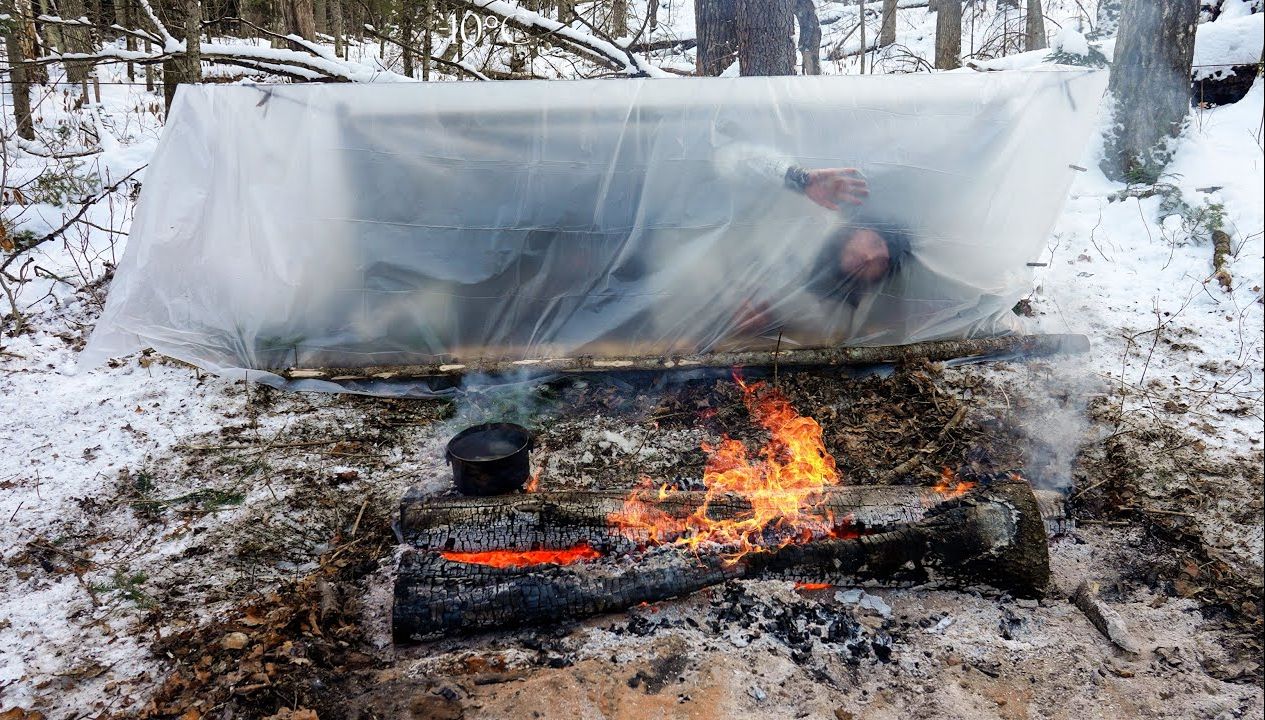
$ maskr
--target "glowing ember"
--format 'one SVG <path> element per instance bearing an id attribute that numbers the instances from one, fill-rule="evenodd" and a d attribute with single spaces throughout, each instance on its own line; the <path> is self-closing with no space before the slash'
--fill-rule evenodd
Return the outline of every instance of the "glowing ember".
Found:
<path id="1" fill-rule="evenodd" d="M 696 550 L 705 543 L 724 546 L 731 564 L 744 555 L 832 534 L 837 527 L 848 527 L 847 518 L 840 526 L 831 515 L 816 512 L 825 488 L 841 482 L 834 458 L 825 450 L 821 427 L 814 419 L 800 416 L 781 393 L 760 383 L 747 384 L 735 374 L 749 412 L 772 436 L 753 458 L 743 443 L 725 436 L 718 445 L 702 444 L 709 457 L 704 472 L 705 500 L 695 512 L 683 518 L 672 517 L 639 498 L 640 490 L 630 495 L 621 511 L 608 517 L 612 525 L 626 530 L 631 537 L 647 537 L 652 544 L 674 543 Z M 731 518 L 718 520 L 708 517 L 708 505 L 726 494 L 742 497 L 750 503 L 751 509 Z M 658 491 L 661 499 L 669 497 L 674 490 L 663 484 Z"/>
<path id="2" fill-rule="evenodd" d="M 518 568 L 542 564 L 565 565 L 601 557 L 600 553 L 588 545 L 583 543 L 570 548 L 556 550 L 504 551 L 465 552 L 461 551 L 441 551 L 441 555 L 449 561 L 490 566 L 500 568 Z"/>
<path id="3" fill-rule="evenodd" d="M 828 583 L 795 582 L 795 590 L 810 591 L 824 590 L 833 587 Z"/>
<path id="4" fill-rule="evenodd" d="M 954 471 L 946 467 L 942 469 L 940 481 L 933 488 L 936 492 L 941 494 L 946 499 L 950 499 L 958 497 L 965 494 L 976 486 L 975 482 L 959 480 Z"/>
<path id="5" fill-rule="evenodd" d="M 529 493 L 537 492 L 539 488 L 540 472 L 538 469 L 529 479 L 523 488 L 524 492 Z"/>

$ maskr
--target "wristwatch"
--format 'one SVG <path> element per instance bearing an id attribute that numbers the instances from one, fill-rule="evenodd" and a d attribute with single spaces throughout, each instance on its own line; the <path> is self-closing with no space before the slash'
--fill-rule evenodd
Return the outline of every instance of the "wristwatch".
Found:
<path id="1" fill-rule="evenodd" d="M 809 172 L 803 168 L 792 164 L 786 171 L 784 177 L 785 185 L 789 188 L 802 193 L 805 192 L 810 180 Z"/>

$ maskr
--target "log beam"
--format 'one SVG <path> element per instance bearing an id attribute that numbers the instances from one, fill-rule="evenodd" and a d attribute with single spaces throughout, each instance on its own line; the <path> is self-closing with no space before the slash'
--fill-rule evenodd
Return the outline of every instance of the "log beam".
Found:
<path id="1" fill-rule="evenodd" d="M 398 564 L 393 613 L 393 635 L 400 642 L 507 627 L 546 624 L 622 610 L 641 603 L 682 596 L 731 579 L 781 579 L 848 584 L 927 584 L 939 586 L 990 586 L 1023 597 L 1042 595 L 1049 577 L 1048 547 L 1037 501 L 1027 483 L 1016 481 L 993 484 L 930 509 L 919 523 L 851 540 L 819 540 L 746 555 L 730 563 L 721 554 L 697 553 L 677 546 L 662 546 L 637 554 L 616 553 L 578 564 L 501 568 L 452 561 L 431 550 L 407 549 Z"/>
<path id="2" fill-rule="evenodd" d="M 386 380 L 434 377 L 460 377 L 468 374 L 501 375 L 526 373 L 585 373 L 623 371 L 658 371 L 714 368 L 779 366 L 783 368 L 857 366 L 918 361 L 938 362 L 966 358 L 1035 357 L 1088 352 L 1088 337 L 1076 334 L 1048 334 L 931 341 L 893 346 L 831 347 L 712 352 L 688 354 L 667 353 L 659 356 L 597 356 L 593 355 L 511 360 L 502 358 L 454 359 L 427 364 L 338 368 L 291 368 L 277 371 L 288 379 L 323 379 L 337 381 L 380 379 Z"/>

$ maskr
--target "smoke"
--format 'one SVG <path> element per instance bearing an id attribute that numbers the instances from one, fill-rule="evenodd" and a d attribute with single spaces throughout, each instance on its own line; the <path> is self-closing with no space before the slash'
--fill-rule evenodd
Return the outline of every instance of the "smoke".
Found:
<path id="1" fill-rule="evenodd" d="M 1090 418 L 1089 407 L 1093 399 L 1107 393 L 1106 383 L 1094 374 L 1084 357 L 1056 358 L 1030 368 L 1028 386 L 1021 389 L 1022 395 L 1015 397 L 1014 418 L 1024 437 L 1026 478 L 1036 486 L 1045 489 L 1067 491 L 1073 486 L 1077 460 L 1083 448 L 1100 440 L 1105 430 L 1095 427 Z"/>

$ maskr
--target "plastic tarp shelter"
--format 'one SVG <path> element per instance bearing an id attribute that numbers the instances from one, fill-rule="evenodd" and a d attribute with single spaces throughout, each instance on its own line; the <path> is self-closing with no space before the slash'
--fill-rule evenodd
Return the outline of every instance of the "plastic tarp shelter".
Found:
<path id="1" fill-rule="evenodd" d="M 1101 72 L 1047 71 L 921 75 L 349 85 L 182 86 L 147 174 L 130 239 L 81 367 L 147 347 L 220 374 L 313 390 L 346 389 L 324 381 L 287 381 L 274 372 L 286 368 L 365 368 L 502 358 L 651 356 L 699 351 L 898 344 L 1014 332 L 1013 304 L 1032 287 L 1030 263 L 1040 256 L 1093 126 L 1107 77 Z M 857 168 L 868 181 L 869 200 L 833 211 L 813 201 L 794 180 L 810 170 Z M 879 235 L 887 252 L 861 279 L 843 252 L 863 230 Z M 415 394 L 427 390 L 361 386 L 358 391 Z"/>

